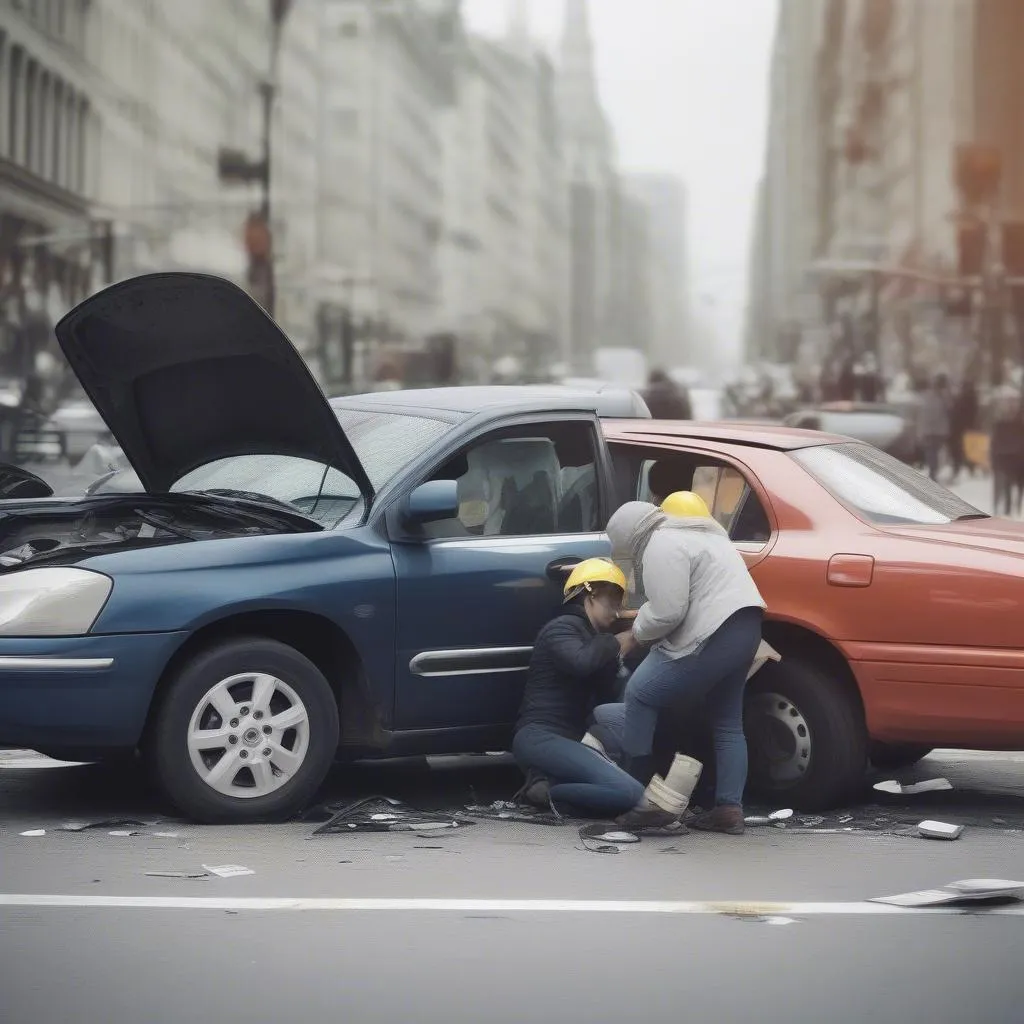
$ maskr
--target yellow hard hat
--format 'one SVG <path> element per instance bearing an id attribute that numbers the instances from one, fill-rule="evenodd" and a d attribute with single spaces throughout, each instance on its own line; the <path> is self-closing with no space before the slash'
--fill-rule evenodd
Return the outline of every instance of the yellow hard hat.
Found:
<path id="1" fill-rule="evenodd" d="M 662 503 L 661 510 L 667 515 L 675 517 L 710 517 L 710 512 L 706 503 L 701 496 L 691 491 L 677 491 L 667 496 Z"/>
<path id="2" fill-rule="evenodd" d="M 607 558 L 596 557 L 581 561 L 572 571 L 564 586 L 563 591 L 566 601 L 575 598 L 583 588 L 589 591 L 593 583 L 607 583 L 615 585 L 625 593 L 627 585 L 625 576 L 621 569 Z"/>

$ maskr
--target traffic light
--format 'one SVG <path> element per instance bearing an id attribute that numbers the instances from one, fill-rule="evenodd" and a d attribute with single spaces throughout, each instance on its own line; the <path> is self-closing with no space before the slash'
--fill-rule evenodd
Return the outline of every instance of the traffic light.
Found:
<path id="1" fill-rule="evenodd" d="M 1008 275 L 1012 277 L 1024 277 L 1024 222 L 1008 222 L 1003 224 L 1002 237 L 1002 261 Z"/>
<path id="2" fill-rule="evenodd" d="M 1002 176 L 1002 158 L 998 147 L 976 144 L 957 146 L 955 154 L 954 179 L 962 197 L 972 206 L 992 201 L 997 194 Z"/>
<path id="3" fill-rule="evenodd" d="M 979 220 L 962 221 L 957 228 L 958 268 L 959 276 L 963 278 L 979 277 L 983 275 L 987 246 L 987 232 L 984 224 Z"/>

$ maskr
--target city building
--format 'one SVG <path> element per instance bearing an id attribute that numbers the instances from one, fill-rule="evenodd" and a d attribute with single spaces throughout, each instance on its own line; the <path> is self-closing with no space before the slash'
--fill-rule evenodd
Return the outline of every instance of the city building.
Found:
<path id="1" fill-rule="evenodd" d="M 592 371 L 592 353 L 598 347 L 618 344 L 611 332 L 611 305 L 614 300 L 614 209 L 618 178 L 613 132 L 600 100 L 594 64 L 594 54 L 587 0 L 566 0 L 559 68 L 558 93 L 566 183 L 568 191 L 567 212 L 568 237 L 569 301 L 565 332 L 565 356 L 571 372 L 586 375 Z"/>
<path id="2" fill-rule="evenodd" d="M 321 297 L 327 316 L 325 330 L 350 330 L 354 365 L 337 367 L 344 381 L 363 380 L 371 373 L 375 351 L 420 341 L 440 325 L 441 281 L 438 251 L 444 208 L 444 173 L 441 113 L 454 102 L 454 73 L 446 54 L 446 37 L 456 30 L 458 4 L 423 0 L 325 0 L 322 36 L 325 76 L 320 125 L 320 233 Z"/>
<path id="3" fill-rule="evenodd" d="M 752 252 L 747 345 L 750 356 L 806 362 L 806 343 L 812 338 L 819 358 L 827 359 L 833 343 L 873 350 L 892 366 L 910 361 L 909 311 L 921 319 L 921 280 L 951 267 L 956 253 L 952 220 L 957 204 L 953 168 L 956 145 L 969 133 L 970 80 L 968 59 L 975 0 L 782 0 L 772 62 L 768 138 L 764 180 L 758 200 Z"/>
<path id="4" fill-rule="evenodd" d="M 220 166 L 223 152 L 236 153 L 255 164 L 262 159 L 264 142 L 262 89 L 271 82 L 275 87 L 270 134 L 273 144 L 270 161 L 273 256 L 277 278 L 275 316 L 300 348 L 308 350 L 313 327 L 313 309 L 306 279 L 315 266 L 316 206 L 320 28 L 317 5 L 293 4 L 283 25 L 278 56 L 274 59 L 269 4 L 264 0 L 211 4 L 201 0 L 177 0 L 172 8 L 155 0 L 95 0 L 90 26 L 90 55 L 96 69 L 95 99 L 99 124 L 99 155 L 96 166 L 95 210 L 114 224 L 113 268 L 116 279 L 167 268 L 216 273 L 246 286 L 249 260 L 245 242 L 248 218 L 262 201 L 258 184 L 225 179 Z"/>
<path id="5" fill-rule="evenodd" d="M 0 407 L 8 403 L 8 381 L 44 377 L 59 366 L 52 338 L 53 323 L 69 308 L 103 282 L 108 273 L 104 230 L 92 221 L 91 200 L 95 192 L 98 143 L 96 106 L 87 43 L 94 14 L 93 5 L 82 0 L 42 3 L 7 3 L 0 6 L 0 365 Z"/>
<path id="6" fill-rule="evenodd" d="M 652 364 L 671 367 L 692 363 L 698 354 L 691 335 L 690 287 L 687 247 L 687 194 L 685 184 L 673 175 L 634 172 L 625 177 L 624 186 L 626 193 L 638 207 L 645 224 L 645 242 L 648 252 L 637 256 L 646 278 L 645 290 L 650 308 L 647 353 Z"/>

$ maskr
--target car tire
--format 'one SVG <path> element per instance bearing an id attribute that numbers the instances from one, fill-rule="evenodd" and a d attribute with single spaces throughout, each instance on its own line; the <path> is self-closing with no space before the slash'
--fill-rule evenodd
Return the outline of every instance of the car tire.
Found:
<path id="1" fill-rule="evenodd" d="M 339 740 L 339 715 L 335 697 L 324 675 L 310 660 L 290 646 L 263 637 L 235 638 L 206 649 L 181 666 L 170 680 L 157 713 L 147 752 L 157 784 L 176 807 L 193 820 L 209 824 L 252 823 L 286 820 L 305 809 L 333 764 Z M 236 716 L 222 721 L 218 708 Z"/>
<path id="2" fill-rule="evenodd" d="M 875 768 L 888 770 L 911 767 L 930 754 L 934 748 L 919 745 L 907 744 L 888 744 L 875 742 L 871 744 L 869 757 L 871 763 Z"/>
<path id="3" fill-rule="evenodd" d="M 863 783 L 868 763 L 868 739 L 862 710 L 858 700 L 835 674 L 819 664 L 785 656 L 781 662 L 766 664 L 752 680 L 746 695 L 745 726 L 750 757 L 748 792 L 759 800 L 804 811 L 831 810 L 851 798 Z"/>

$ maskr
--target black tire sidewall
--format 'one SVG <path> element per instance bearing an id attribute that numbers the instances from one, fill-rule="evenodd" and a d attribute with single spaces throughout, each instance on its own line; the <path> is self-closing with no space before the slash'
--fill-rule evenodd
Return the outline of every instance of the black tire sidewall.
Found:
<path id="1" fill-rule="evenodd" d="M 293 648 L 273 640 L 255 637 L 227 640 L 203 650 L 184 664 L 169 682 L 158 710 L 148 754 L 158 785 L 177 808 L 198 822 L 214 824 L 249 823 L 284 820 L 304 809 L 322 783 L 335 758 L 339 736 L 337 700 L 321 671 L 307 658 Z M 309 745 L 305 760 L 296 775 L 277 791 L 263 798 L 235 799 L 216 793 L 201 780 L 191 763 L 187 745 L 188 725 L 198 703 L 215 684 L 232 675 L 247 672 L 269 673 L 291 686 L 305 706 L 310 726 Z"/>
<path id="2" fill-rule="evenodd" d="M 766 780 L 756 778 L 752 772 L 748 782 L 748 792 L 756 798 L 805 811 L 831 810 L 855 795 L 866 775 L 868 742 L 862 707 L 857 697 L 828 670 L 812 663 L 784 657 L 781 662 L 767 664 L 753 678 L 747 688 L 747 700 L 759 693 L 776 693 L 790 701 L 801 712 L 810 733 L 811 748 L 808 770 L 801 780 L 790 787 L 774 787 Z"/>

